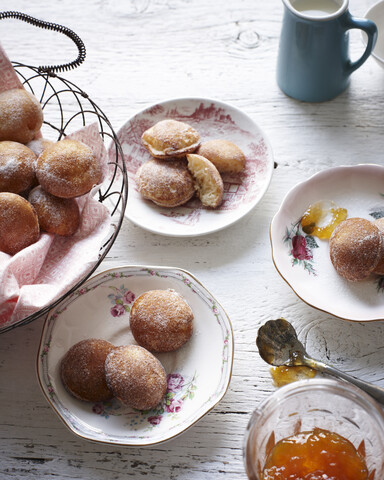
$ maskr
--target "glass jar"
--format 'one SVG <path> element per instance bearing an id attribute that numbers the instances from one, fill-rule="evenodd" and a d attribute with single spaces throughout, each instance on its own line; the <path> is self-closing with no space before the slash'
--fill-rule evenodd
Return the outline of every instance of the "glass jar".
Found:
<path id="1" fill-rule="evenodd" d="M 311 431 L 318 428 L 336 433 L 350 441 L 358 452 L 363 453 L 369 473 L 368 480 L 382 480 L 384 476 L 384 413 L 376 402 L 364 392 L 351 384 L 331 379 L 315 378 L 295 382 L 280 388 L 268 398 L 254 411 L 247 427 L 244 446 L 244 458 L 247 475 L 250 480 L 262 480 L 262 473 L 267 457 L 276 443 L 283 439 L 302 432 Z"/>

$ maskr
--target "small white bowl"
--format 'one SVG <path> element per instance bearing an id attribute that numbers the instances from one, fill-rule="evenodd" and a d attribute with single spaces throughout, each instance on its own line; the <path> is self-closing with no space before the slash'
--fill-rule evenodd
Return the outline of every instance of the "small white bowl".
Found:
<path id="1" fill-rule="evenodd" d="M 360 282 L 349 282 L 337 274 L 329 257 L 329 240 L 320 240 L 316 237 L 306 235 L 302 230 L 300 223 L 301 218 L 309 206 L 317 201 L 326 200 L 333 201 L 339 206 L 347 209 L 349 217 L 361 217 L 371 220 L 384 216 L 384 165 L 368 165 L 344 166 L 327 169 L 320 172 L 294 187 L 286 196 L 271 223 L 270 234 L 273 261 L 277 270 L 299 298 L 311 306 L 342 319 L 364 322 L 362 321 L 384 320 L 384 277 L 372 276 Z"/>
<path id="2" fill-rule="evenodd" d="M 37 361 L 37 370 L 40 386 L 50 405 L 69 429 L 80 437 L 95 442 L 125 446 L 140 446 L 156 444 L 171 439 L 185 431 L 212 409 L 225 396 L 231 377 L 234 350 L 232 327 L 228 317 L 220 305 L 198 280 L 186 271 L 170 267 L 126 266 L 105 271 L 88 280 L 82 287 L 49 313 L 44 325 Z M 60 378 L 60 361 L 71 346 L 84 339 L 91 338 L 106 339 L 115 345 L 136 344 L 129 329 L 129 312 L 135 298 L 148 290 L 173 288 L 184 297 L 194 311 L 194 332 L 191 339 L 181 348 L 175 352 L 156 354 L 167 372 L 168 389 L 162 403 L 152 411 L 142 412 L 124 406 L 117 400 L 97 403 L 83 402 L 71 396 L 64 387 Z"/>
<path id="3" fill-rule="evenodd" d="M 241 219 L 257 205 L 267 190 L 271 180 L 274 164 L 272 150 L 265 135 L 257 124 L 247 115 L 236 107 L 213 99 L 199 98 L 182 98 L 163 101 L 151 106 L 136 114 L 119 129 L 117 136 L 122 146 L 125 157 L 129 183 L 128 202 L 125 215 L 129 220 L 143 228 L 157 234 L 178 237 L 191 237 L 203 235 L 221 230 Z M 180 207 L 170 208 L 161 207 L 142 197 L 138 191 L 135 179 L 136 172 L 140 165 L 152 157 L 141 142 L 141 137 L 145 130 L 165 118 L 170 118 L 188 123 L 198 131 L 202 141 L 221 138 L 231 141 L 240 147 L 246 158 L 246 169 L 239 174 L 223 174 L 224 188 L 223 204 L 217 209 L 204 208 L 199 200 L 195 197 Z M 115 155 L 113 147 L 109 154 Z"/>
<path id="4" fill-rule="evenodd" d="M 381 0 L 369 8 L 369 10 L 365 13 L 364 17 L 368 19 L 373 21 L 376 25 L 378 30 L 378 36 L 376 44 L 372 52 L 372 55 L 380 66 L 384 68 L 384 1 Z M 366 46 L 367 43 L 367 37 L 365 33 L 362 33 L 363 41 Z"/>

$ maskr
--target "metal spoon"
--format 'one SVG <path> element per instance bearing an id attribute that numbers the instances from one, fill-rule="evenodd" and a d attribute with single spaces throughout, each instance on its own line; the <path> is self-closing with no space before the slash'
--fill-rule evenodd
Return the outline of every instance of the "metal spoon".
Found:
<path id="1" fill-rule="evenodd" d="M 296 332 L 292 325 L 287 320 L 280 318 L 281 319 L 267 321 L 259 330 L 256 341 L 259 353 L 263 360 L 272 365 L 277 366 L 306 366 L 316 370 L 342 379 L 354 384 L 369 394 L 379 402 L 384 404 L 384 389 L 358 379 L 320 361 L 314 359 L 309 356 L 301 342 L 298 340 Z"/>

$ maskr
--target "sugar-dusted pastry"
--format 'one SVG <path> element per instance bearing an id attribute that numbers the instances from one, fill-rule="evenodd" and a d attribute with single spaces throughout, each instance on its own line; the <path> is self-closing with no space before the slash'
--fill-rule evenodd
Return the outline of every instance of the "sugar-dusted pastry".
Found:
<path id="1" fill-rule="evenodd" d="M 142 142 L 146 149 L 155 157 L 160 159 L 185 156 L 187 153 L 195 151 L 199 145 L 200 139 L 199 133 L 192 127 L 186 123 L 170 119 L 166 119 L 157 123 L 143 133 L 142 138 Z"/>
<path id="2" fill-rule="evenodd" d="M 53 196 L 44 190 L 41 186 L 38 186 L 30 192 L 28 199 L 35 209 L 38 217 L 40 228 L 43 231 L 63 236 L 72 236 L 77 230 L 80 223 L 80 214 L 77 202 L 74 198 L 61 198 Z"/>
<path id="3" fill-rule="evenodd" d="M 38 138 L 28 142 L 26 146 L 32 150 L 35 154 L 37 158 L 44 150 L 45 150 L 54 144 L 55 142 L 52 141 L 47 139 L 42 138 Z"/>
<path id="4" fill-rule="evenodd" d="M 80 196 L 90 191 L 93 186 L 99 183 L 101 176 L 101 166 L 99 161 L 95 156 L 91 148 L 83 143 L 75 140 L 66 139 L 56 143 L 42 152 L 37 161 L 36 174 L 40 185 L 49 193 L 58 197 L 65 198 L 71 198 Z"/>
<path id="5" fill-rule="evenodd" d="M 212 162 L 220 173 L 238 173 L 244 170 L 246 162 L 245 156 L 241 149 L 237 145 L 230 141 L 223 139 L 214 139 L 202 143 L 196 152 L 198 154 L 206 158 Z"/>
<path id="6" fill-rule="evenodd" d="M 35 168 L 36 156 L 31 150 L 21 143 L 10 141 L 0 141 L 0 192 L 5 192 L 20 193 L 30 188 L 35 180 Z"/>
<path id="7" fill-rule="evenodd" d="M 384 252 L 383 255 L 380 259 L 377 265 L 373 271 L 373 273 L 380 275 L 384 275 Z M 377 219 L 372 223 L 380 230 L 380 231 L 383 237 L 384 237 L 384 217 L 381 218 Z"/>
<path id="8" fill-rule="evenodd" d="M 41 105 L 34 95 L 22 88 L 6 90 L 0 94 L 0 141 L 5 140 L 18 142 L 26 144 L 32 140 L 40 129 L 43 122 L 43 111 Z"/>
<path id="9" fill-rule="evenodd" d="M 107 356 L 115 347 L 109 342 L 105 340 L 92 338 L 78 342 L 70 348 L 62 359 L 60 365 L 60 373 L 63 384 L 69 393 L 80 400 L 92 402 L 101 402 L 112 398 L 113 396 L 106 383 L 104 367 Z"/>
<path id="10" fill-rule="evenodd" d="M 203 156 L 195 154 L 187 154 L 188 168 L 194 177 L 197 194 L 204 206 L 216 208 L 222 203 L 224 188 L 223 181 L 215 165 Z"/>
<path id="11" fill-rule="evenodd" d="M 350 281 L 357 281 L 362 280 L 370 275 L 374 270 L 378 264 L 384 253 L 383 238 L 381 233 L 377 226 L 365 219 L 361 218 L 349 218 L 338 225 L 331 236 L 329 244 L 330 250 L 330 256 L 333 266 L 340 275 Z"/>
<path id="12" fill-rule="evenodd" d="M 179 206 L 187 202 L 194 195 L 195 191 L 193 178 L 187 167 L 185 160 L 180 159 L 162 160 L 153 158 L 141 165 L 138 170 L 136 176 L 136 181 L 138 190 L 143 197 L 154 202 L 156 204 L 165 207 L 174 207 Z"/>
<path id="13" fill-rule="evenodd" d="M 38 219 L 35 211 L 31 204 L 25 199 L 19 195 L 13 193 L 3 192 L 0 195 L 0 251 L 13 255 L 32 244 L 36 242 L 39 238 L 39 228 Z"/>
<path id="14" fill-rule="evenodd" d="M 150 410 L 160 403 L 166 391 L 167 385 L 166 373 L 161 363 L 155 356 L 145 349 L 139 346 L 132 345 L 118 347 L 109 353 L 106 359 L 105 366 L 106 381 L 110 389 L 117 398 L 124 404 L 139 410 Z"/>
<path id="15" fill-rule="evenodd" d="M 175 350 L 179 348 L 189 340 L 193 332 L 193 322 L 194 316 L 191 308 L 185 300 L 179 293 L 172 289 L 165 290 L 153 290 L 145 292 L 138 297 L 133 304 L 130 316 L 130 327 L 133 335 L 138 344 L 152 352 L 167 352 Z"/>

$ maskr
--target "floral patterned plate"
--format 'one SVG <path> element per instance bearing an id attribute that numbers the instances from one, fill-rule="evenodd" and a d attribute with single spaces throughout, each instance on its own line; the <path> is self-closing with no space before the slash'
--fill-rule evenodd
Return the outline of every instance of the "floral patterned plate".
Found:
<path id="1" fill-rule="evenodd" d="M 202 235 L 220 230 L 236 222 L 253 209 L 262 198 L 268 187 L 272 176 L 274 164 L 272 151 L 264 134 L 251 118 L 237 108 L 215 100 L 196 98 L 186 98 L 166 101 L 152 106 L 138 113 L 123 126 L 117 134 L 125 155 L 129 181 L 128 202 L 125 215 L 132 222 L 152 232 L 163 235 L 185 237 Z M 223 175 L 224 185 L 224 199 L 221 206 L 216 210 L 204 208 L 198 199 L 194 198 L 182 206 L 174 208 L 164 208 L 142 198 L 137 189 L 135 175 L 139 166 L 152 157 L 140 142 L 143 132 L 157 122 L 166 118 L 171 118 L 188 123 L 200 133 L 201 141 L 218 138 L 222 138 L 232 141 L 242 149 L 247 159 L 246 168 L 243 173 L 234 175 Z"/>
<path id="2" fill-rule="evenodd" d="M 373 275 L 361 282 L 349 282 L 337 274 L 329 258 L 329 242 L 304 233 L 301 227 L 300 221 L 303 214 L 310 205 L 321 200 L 329 200 L 348 210 L 348 217 L 361 217 L 371 220 L 384 216 L 384 167 L 377 165 L 357 165 L 331 168 L 320 172 L 294 187 L 286 196 L 279 210 L 271 222 L 270 233 L 273 261 L 279 273 L 297 295 L 305 302 L 318 309 L 343 319 L 355 321 L 371 321 L 384 319 L 384 277 Z"/>
<path id="3" fill-rule="evenodd" d="M 37 369 L 40 386 L 49 403 L 66 425 L 76 434 L 91 441 L 128 446 L 139 446 L 155 444 L 172 438 L 182 433 L 207 413 L 222 399 L 228 388 L 231 376 L 233 357 L 233 336 L 230 320 L 219 304 L 198 280 L 186 271 L 168 267 L 125 266 L 103 272 L 93 277 L 49 313 L 44 325 L 37 361 Z M 152 410 L 143 412 L 126 407 L 115 399 L 108 402 L 90 403 L 79 401 L 67 393 L 60 380 L 59 369 L 60 360 L 70 347 L 79 341 L 88 338 L 103 338 L 116 345 L 136 344 L 129 329 L 129 314 L 134 299 L 143 292 L 154 289 L 169 289 L 177 290 L 187 300 L 194 313 L 194 332 L 192 338 L 180 349 L 175 352 L 157 355 L 166 370 L 168 387 L 162 403 Z"/>

